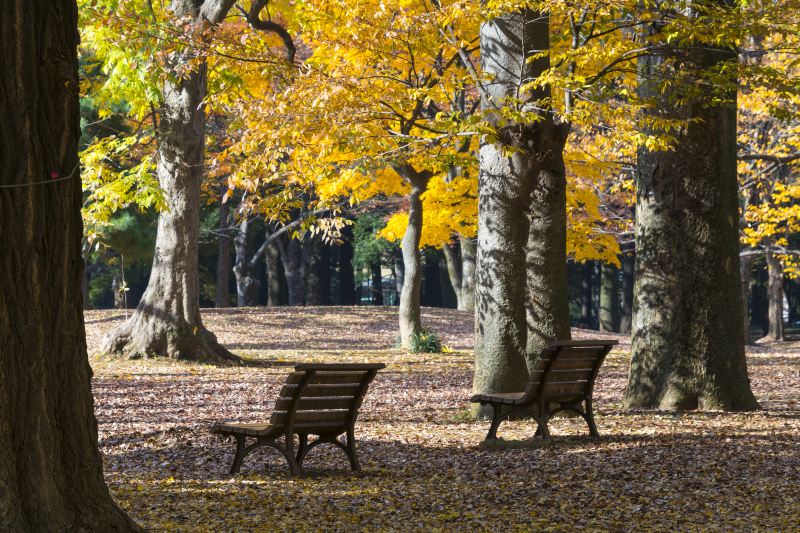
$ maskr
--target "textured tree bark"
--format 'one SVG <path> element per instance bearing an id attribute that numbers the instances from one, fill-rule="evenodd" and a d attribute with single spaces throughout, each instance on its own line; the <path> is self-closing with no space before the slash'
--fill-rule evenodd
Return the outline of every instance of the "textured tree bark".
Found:
<path id="1" fill-rule="evenodd" d="M 323 264 L 323 251 L 324 245 L 321 239 L 309 237 L 304 244 L 303 248 L 306 278 L 305 301 L 306 305 L 318 306 L 327 304 L 326 296 L 325 277 L 323 272 L 323 268 L 327 268 L 327 264 Z"/>
<path id="2" fill-rule="evenodd" d="M 303 245 L 299 239 L 290 238 L 287 246 L 285 255 L 282 254 L 283 263 L 286 281 L 288 289 L 288 306 L 301 306 L 304 304 L 305 286 L 302 249 Z"/>
<path id="3" fill-rule="evenodd" d="M 132 531 L 140 530 L 114 503 L 104 483 L 92 397 L 81 300 L 82 261 L 81 186 L 78 153 L 79 126 L 78 15 L 75 0 L 21 0 L 5 3 L 0 13 L 0 95 L 0 200 L 0 241 L 4 247 L 0 259 L 0 373 L 0 531 L 15 532 L 77 531 L 82 532 Z"/>
<path id="4" fill-rule="evenodd" d="M 633 303 L 634 269 L 635 259 L 635 255 L 632 253 L 627 253 L 622 255 L 622 268 L 623 272 L 622 285 L 622 306 L 620 322 L 620 327 L 619 329 L 621 333 L 629 334 L 631 330 Z"/>
<path id="5" fill-rule="evenodd" d="M 399 296 L 402 292 L 402 288 L 404 283 L 404 268 L 402 252 L 401 248 L 397 248 L 396 253 L 394 259 L 394 268 L 395 284 L 397 296 L 396 298 L 395 305 L 399 305 Z"/>
<path id="6" fill-rule="evenodd" d="M 282 276 L 280 264 L 280 253 L 277 245 L 273 243 L 265 249 L 265 257 L 267 269 L 268 283 L 267 306 L 272 307 L 280 306 L 282 303 Z"/>
<path id="7" fill-rule="evenodd" d="M 592 274 L 593 266 L 591 262 L 586 262 L 581 265 L 580 272 L 581 272 L 580 295 L 580 324 L 582 328 L 589 329 L 593 329 L 593 315 L 592 311 L 593 305 L 592 297 L 593 293 L 592 286 Z"/>
<path id="8" fill-rule="evenodd" d="M 533 188 L 531 205 L 528 215 L 529 228 L 526 253 L 527 273 L 527 355 L 528 365 L 531 369 L 536 358 L 552 340 L 567 340 L 571 339 L 568 295 L 566 246 L 566 181 L 563 157 L 563 149 L 566 137 L 552 122 L 540 125 L 536 146 L 540 168 L 536 183 Z M 549 47 L 549 40 L 542 37 L 536 45 L 542 49 Z"/>
<path id="9" fill-rule="evenodd" d="M 231 241 L 229 228 L 231 223 L 230 208 L 228 202 L 220 202 L 219 213 L 220 220 L 219 225 L 218 248 L 216 275 L 215 300 L 215 307 L 220 308 L 230 307 L 230 292 L 229 288 L 230 282 L 231 262 L 230 249 Z"/>
<path id="10" fill-rule="evenodd" d="M 168 209 L 159 213 L 154 259 L 148 286 L 137 308 L 128 321 L 109 333 L 103 340 L 102 350 L 109 353 L 124 353 L 134 357 L 168 356 L 174 358 L 215 362 L 240 360 L 217 342 L 216 337 L 202 325 L 199 305 L 198 240 L 199 233 L 200 189 L 204 169 L 205 130 L 203 103 L 206 93 L 206 65 L 202 63 L 185 75 L 178 72 L 194 59 L 190 52 L 175 54 L 172 65 L 176 77 L 164 81 L 160 111 L 157 175 Z M 177 18 L 189 17 L 194 25 L 220 22 L 233 4 L 233 0 L 174 0 L 170 5 Z"/>
<path id="11" fill-rule="evenodd" d="M 620 314 L 619 287 L 618 276 L 619 270 L 615 265 L 604 263 L 601 266 L 601 281 L 600 294 L 599 325 L 601 331 L 610 332 L 619 332 Z"/>
<path id="12" fill-rule="evenodd" d="M 381 262 L 376 262 L 372 264 L 370 269 L 372 294 L 371 303 L 376 306 L 382 306 L 384 302 L 382 284 Z"/>
<path id="13" fill-rule="evenodd" d="M 672 67 L 662 56 L 651 56 L 640 60 L 640 89 L 642 97 L 658 99 L 663 115 L 693 120 L 677 132 L 675 149 L 667 151 L 640 150 L 638 156 L 636 220 L 636 258 L 631 367 L 624 402 L 627 408 L 751 410 L 759 407 L 750 389 L 744 350 L 743 313 L 739 266 L 738 193 L 736 166 L 736 92 L 728 93 L 731 103 L 714 104 L 695 101 L 680 107 L 658 90 L 655 80 L 673 78 L 678 67 L 684 76 L 694 68 L 721 67 L 725 61 L 735 65 L 736 51 L 702 46 L 681 50 L 681 65 Z"/>
<path id="14" fill-rule="evenodd" d="M 462 280 L 460 310 L 469 311 L 474 311 L 475 307 L 475 279 L 477 244 L 475 239 L 462 236 L 460 238 L 460 245 L 462 264 Z"/>
<path id="15" fill-rule="evenodd" d="M 755 255 L 747 255 L 740 258 L 740 276 L 743 310 L 743 327 L 745 342 L 747 344 L 751 344 L 750 327 L 751 322 L 750 305 L 749 306 L 751 290 L 752 272 L 756 257 Z"/>
<path id="16" fill-rule="evenodd" d="M 460 256 L 459 243 L 448 243 L 443 246 L 443 251 L 446 261 L 448 276 L 451 286 L 455 294 L 457 303 L 457 307 L 460 311 L 464 306 L 462 289 L 463 279 L 463 264 Z"/>
<path id="17" fill-rule="evenodd" d="M 404 281 L 400 296 L 399 313 L 399 324 L 401 344 L 403 349 L 410 349 L 412 337 L 421 331 L 420 289 L 422 280 L 421 257 L 419 246 L 421 238 L 423 220 L 421 195 L 426 189 L 429 178 L 428 174 L 420 174 L 410 170 L 401 173 L 410 183 L 412 188 L 409 194 L 408 225 L 401 243 L 404 269 Z"/>
<path id="18" fill-rule="evenodd" d="M 522 85 L 538 76 L 550 66 L 548 56 L 530 60 L 531 56 L 549 48 L 549 18 L 547 14 L 527 10 L 500 16 L 481 25 L 480 38 L 483 71 L 493 78 L 486 84 L 481 104 L 498 130 L 497 141 L 483 143 L 480 150 L 479 203 L 477 249 L 475 370 L 473 384 L 474 392 L 498 393 L 523 390 L 533 361 L 527 341 L 529 334 L 533 342 L 559 334 L 553 329 L 562 327 L 563 308 L 545 309 L 554 294 L 541 284 L 553 274 L 557 293 L 566 288 L 566 263 L 556 265 L 562 252 L 559 240 L 562 229 L 546 227 L 548 223 L 559 224 L 564 206 L 544 204 L 553 201 L 559 203 L 564 190 L 562 152 L 568 129 L 565 125 L 555 125 L 552 115 L 540 111 L 540 101 L 550 96 L 548 87 L 526 92 L 521 90 Z M 508 97 L 520 99 L 525 112 L 539 114 L 541 119 L 531 123 L 510 123 L 491 110 L 503 105 Z M 542 269 L 551 264 L 555 266 L 555 272 L 547 273 Z M 529 223 L 534 223 L 533 234 L 529 237 Z M 483 417 L 486 413 L 479 409 L 476 414 Z"/>
<path id="19" fill-rule="evenodd" d="M 355 283 L 353 263 L 353 249 L 352 242 L 353 236 L 351 227 L 347 226 L 342 231 L 342 242 L 339 247 L 338 261 L 339 289 L 339 301 L 341 305 L 356 305 Z"/>
<path id="20" fill-rule="evenodd" d="M 252 228 L 251 221 L 246 217 L 241 219 L 238 227 L 238 231 L 234 240 L 235 254 L 235 263 L 233 269 L 236 278 L 237 296 L 237 307 L 244 307 L 256 306 L 258 303 L 258 296 L 261 285 L 257 275 L 255 265 L 251 264 L 249 253 L 249 246 L 251 238 Z"/>
<path id="21" fill-rule="evenodd" d="M 775 341 L 785 341 L 783 318 L 783 302 L 784 298 L 783 281 L 783 267 L 781 261 L 773 252 L 769 251 L 767 254 L 768 278 L 768 317 L 769 323 L 768 338 Z"/>

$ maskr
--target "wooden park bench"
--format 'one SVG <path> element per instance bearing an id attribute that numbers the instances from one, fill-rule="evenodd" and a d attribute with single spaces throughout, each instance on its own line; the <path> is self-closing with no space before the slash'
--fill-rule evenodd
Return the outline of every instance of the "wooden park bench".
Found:
<path id="1" fill-rule="evenodd" d="M 565 411 L 577 413 L 586 421 L 591 437 L 599 437 L 593 416 L 592 397 L 595 380 L 603 361 L 617 341 L 613 340 L 581 340 L 577 341 L 554 341 L 538 357 L 525 390 L 521 392 L 486 394 L 476 394 L 471 398 L 471 402 L 489 405 L 493 408 L 493 417 L 485 441 L 492 441 L 497 439 L 496 431 L 501 421 L 515 414 L 528 414 L 534 417 L 538 425 L 535 437 L 549 439 L 548 420 L 559 412 Z M 556 406 L 551 409 L 551 403 Z"/>
<path id="2" fill-rule="evenodd" d="M 237 473 L 245 457 L 256 448 L 263 446 L 275 448 L 286 457 L 292 476 L 301 473 L 303 460 L 310 449 L 320 444 L 330 443 L 344 450 L 348 457 L 353 470 L 360 470 L 355 449 L 354 426 L 364 396 L 370 383 L 374 378 L 378 370 L 385 368 L 385 364 L 299 364 L 288 377 L 281 390 L 269 423 L 215 423 L 210 430 L 225 437 L 235 437 L 236 451 L 230 473 Z M 294 434 L 299 436 L 299 445 L 295 453 Z M 316 435 L 317 439 L 309 444 L 308 435 Z M 284 441 L 282 446 L 275 441 L 282 437 Z M 346 434 L 346 441 L 342 442 L 338 437 Z"/>

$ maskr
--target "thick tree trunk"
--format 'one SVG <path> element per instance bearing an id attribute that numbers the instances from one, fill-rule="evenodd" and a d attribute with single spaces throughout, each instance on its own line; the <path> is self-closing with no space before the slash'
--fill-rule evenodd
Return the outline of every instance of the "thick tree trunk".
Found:
<path id="1" fill-rule="evenodd" d="M 444 307 L 444 301 L 442 283 L 442 272 L 440 268 L 440 260 L 439 255 L 436 250 L 427 250 L 424 256 L 422 271 L 421 304 L 428 307 Z"/>
<path id="2" fill-rule="evenodd" d="M 202 62 L 193 70 L 164 81 L 160 113 L 157 176 L 167 204 L 167 209 L 159 213 L 154 259 L 148 286 L 137 308 L 129 320 L 108 334 L 103 341 L 102 350 L 111 353 L 125 353 L 134 357 L 168 356 L 174 358 L 215 362 L 224 360 L 239 361 L 238 357 L 226 350 L 202 324 L 199 305 L 198 239 L 199 234 L 200 190 L 204 165 L 205 126 L 203 104 L 206 94 L 206 65 Z M 196 24 L 203 24 L 201 17 L 213 23 L 221 21 L 233 1 L 210 0 L 204 3 L 191 0 L 174 0 L 171 5 L 176 17 L 190 16 Z M 172 66 L 176 73 L 195 60 L 189 53 L 176 55 Z"/>
<path id="3" fill-rule="evenodd" d="M 305 285 L 302 249 L 303 245 L 299 239 L 294 238 L 290 238 L 286 250 L 283 263 L 286 281 L 288 289 L 288 306 L 302 306 L 304 303 Z"/>
<path id="4" fill-rule="evenodd" d="M 230 248 L 231 243 L 230 232 L 231 217 L 230 216 L 230 207 L 228 202 L 220 202 L 219 213 L 219 225 L 218 248 L 216 275 L 215 300 L 215 307 L 220 308 L 230 307 L 230 292 L 229 288 L 230 282 L 231 263 Z"/>
<path id="5" fill-rule="evenodd" d="M 79 82 L 77 69 L 78 15 L 75 0 L 30 0 L 5 3 L 0 13 L 0 95 L 0 242 L 4 248 L 0 258 L 0 383 L 0 532 L 76 531 L 81 532 L 136 531 L 140 530 L 114 503 L 104 483 L 93 404 L 81 301 L 82 260 L 81 187 L 78 155 L 79 123 Z"/>
<path id="6" fill-rule="evenodd" d="M 475 239 L 460 236 L 460 247 L 462 263 L 462 275 L 461 298 L 459 306 L 459 310 L 470 311 L 474 311 L 475 301 L 475 276 L 477 244 Z"/>
<path id="7" fill-rule="evenodd" d="M 629 334 L 631 330 L 633 305 L 634 270 L 635 262 L 635 256 L 632 252 L 622 255 L 622 269 L 623 273 L 622 284 L 622 306 L 619 332 Z"/>
<path id="8" fill-rule="evenodd" d="M 384 302 L 382 283 L 381 263 L 379 261 L 372 264 L 370 269 L 371 279 L 372 299 L 372 305 L 378 306 L 382 306 Z"/>
<path id="9" fill-rule="evenodd" d="M 408 225 L 401 243 L 404 268 L 404 281 L 400 296 L 399 313 L 399 322 L 401 345 L 403 349 L 410 349 L 412 337 L 422 330 L 421 322 L 420 295 L 422 277 L 420 245 L 423 220 L 423 207 L 421 197 L 427 186 L 429 175 L 420 175 L 412 171 L 406 171 L 405 178 L 410 181 L 412 187 L 408 197 L 409 201 L 409 213 Z"/>
<path id="10" fill-rule="evenodd" d="M 463 263 L 461 259 L 459 247 L 459 243 L 448 243 L 443 246 L 443 252 L 445 257 L 448 276 L 450 283 L 456 298 L 457 307 L 460 311 L 464 306 L 462 289 L 463 279 Z"/>
<path id="11" fill-rule="evenodd" d="M 781 341 L 785 340 L 783 319 L 783 302 L 784 298 L 783 283 L 783 267 L 781 261 L 772 251 L 767 252 L 768 280 L 768 315 L 769 323 L 768 338 L 775 341 Z"/>
<path id="12" fill-rule="evenodd" d="M 395 305 L 399 305 L 400 299 L 400 294 L 402 294 L 402 289 L 404 282 L 404 268 L 402 250 L 397 247 L 394 259 L 394 271 L 396 292 Z"/>
<path id="13" fill-rule="evenodd" d="M 483 142 L 480 151 L 479 201 L 477 252 L 475 369 L 473 387 L 474 392 L 498 393 L 523 390 L 539 343 L 543 338 L 568 337 L 568 324 L 563 320 L 566 303 L 566 264 L 561 239 L 563 228 L 550 228 L 548 224 L 563 224 L 564 175 L 562 153 L 567 127 L 555 125 L 552 115 L 541 111 L 541 101 L 550 97 L 550 89 L 522 90 L 522 86 L 549 68 L 548 56 L 531 60 L 531 56 L 549 48 L 549 15 L 526 10 L 500 16 L 483 24 L 480 33 L 481 55 L 484 72 L 493 77 L 482 96 L 482 108 L 498 131 L 497 140 L 491 143 Z M 540 120 L 524 123 L 510 123 L 494 110 L 507 104 L 507 98 L 519 99 L 524 112 L 540 114 Z M 556 302 L 557 294 L 563 295 L 563 302 Z M 545 283 L 555 283 L 552 290 Z M 479 409 L 478 416 L 488 414 Z M 533 224 L 530 237 L 528 224 Z M 543 271 L 550 266 L 554 272 Z"/>
<path id="14" fill-rule="evenodd" d="M 311 237 L 304 242 L 303 250 L 306 278 L 305 301 L 306 305 L 316 306 L 325 305 L 327 302 L 325 283 L 326 279 L 322 269 L 327 268 L 327 263 L 323 264 L 323 251 L 324 245 L 321 239 Z"/>
<path id="15" fill-rule="evenodd" d="M 661 56 L 652 56 L 640 61 L 642 79 L 640 89 L 644 98 L 658 98 L 665 117 L 693 120 L 678 132 L 674 149 L 666 151 L 639 150 L 638 157 L 636 219 L 636 258 L 631 367 L 624 403 L 629 408 L 750 410 L 759 407 L 750 389 L 744 350 L 743 311 L 739 266 L 738 197 L 736 162 L 736 92 L 727 95 L 733 103 L 694 102 L 681 107 L 674 104 L 670 94 L 662 95 L 657 86 L 659 80 L 672 78 L 674 73 Z M 721 67 L 723 62 L 735 65 L 735 51 L 709 47 L 685 48 L 680 73 L 688 76 L 693 65 L 699 68 Z"/>
<path id="16" fill-rule="evenodd" d="M 237 307 L 244 307 L 256 306 L 258 303 L 258 297 L 260 289 L 260 282 L 257 276 L 256 268 L 251 264 L 249 254 L 249 247 L 251 236 L 252 225 L 250 220 L 245 217 L 240 221 L 237 234 L 234 240 L 235 252 L 235 263 L 233 269 L 236 278 L 237 296 Z"/>
<path id="17" fill-rule="evenodd" d="M 619 270 L 614 264 L 602 263 L 601 268 L 600 304 L 599 309 L 599 321 L 600 331 L 611 332 L 619 332 L 620 314 L 619 287 L 618 277 Z"/>
<path id="18" fill-rule="evenodd" d="M 593 305 L 592 274 L 593 266 L 591 262 L 586 262 L 580 265 L 580 272 L 581 276 L 580 285 L 580 327 L 587 329 L 593 329 Z"/>
<path id="19" fill-rule="evenodd" d="M 527 270 L 527 348 L 528 367 L 532 368 L 534 361 L 550 342 L 556 340 L 569 340 L 571 336 L 570 327 L 566 248 L 566 182 L 563 152 L 565 137 L 551 122 L 550 127 L 542 126 L 538 132 L 537 148 L 542 155 L 539 173 L 532 192 L 530 208 L 528 212 L 529 227 L 526 256 Z"/>
<path id="20" fill-rule="evenodd" d="M 343 241 L 339 247 L 338 261 L 339 291 L 339 301 L 341 305 L 356 305 L 355 283 L 353 263 L 353 247 L 352 243 L 353 235 L 351 226 L 346 226 L 342 231 L 342 237 Z"/>
<path id="21" fill-rule="evenodd" d="M 280 263 L 280 253 L 277 245 L 273 243 L 265 251 L 265 256 L 268 280 L 267 306 L 272 307 L 280 306 L 282 303 L 282 275 Z"/>
<path id="22" fill-rule="evenodd" d="M 751 284 L 753 267 L 756 259 L 756 255 L 747 255 L 740 258 L 740 278 L 742 298 L 743 308 L 743 326 L 744 336 L 746 344 L 751 344 L 750 327 L 751 322 L 750 305 Z"/>

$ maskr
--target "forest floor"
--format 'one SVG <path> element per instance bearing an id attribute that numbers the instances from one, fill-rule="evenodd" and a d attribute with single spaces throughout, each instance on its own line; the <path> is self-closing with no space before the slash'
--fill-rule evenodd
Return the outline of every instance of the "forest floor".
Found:
<path id="1" fill-rule="evenodd" d="M 248 366 L 220 367 L 160 360 L 120 360 L 92 354 L 96 408 L 107 482 L 116 501 L 145 528 L 156 531 L 342 531 L 365 530 L 437 531 L 610 530 L 616 531 L 739 530 L 797 531 L 800 527 L 800 342 L 758 345 L 747 350 L 752 386 L 763 409 L 753 413 L 693 412 L 627 412 L 621 406 L 630 349 L 628 337 L 575 329 L 575 338 L 608 337 L 621 341 L 601 370 L 594 395 L 601 440 L 588 440 L 582 419 L 560 418 L 550 424 L 554 438 L 549 446 L 487 451 L 479 447 L 489 424 L 468 419 L 472 364 L 472 314 L 442 309 L 424 309 L 422 322 L 441 335 L 451 352 L 440 354 L 408 354 L 396 349 L 396 308 L 320 308 L 257 308 L 204 311 L 204 322 L 225 345 L 251 362 Z M 214 420 L 266 421 L 278 391 L 293 363 L 308 362 L 378 361 L 387 363 L 368 393 L 356 427 L 362 473 L 351 473 L 344 453 L 332 447 L 315 448 L 306 459 L 307 476 L 291 479 L 284 459 L 275 451 L 265 447 L 248 456 L 238 476 L 227 475 L 235 447 L 207 431 Z M 86 316 L 89 352 L 95 351 L 102 334 L 123 320 L 120 311 L 90 311 Z M 536 426 L 531 421 L 513 421 L 502 424 L 499 436 L 521 442 L 531 437 Z"/>

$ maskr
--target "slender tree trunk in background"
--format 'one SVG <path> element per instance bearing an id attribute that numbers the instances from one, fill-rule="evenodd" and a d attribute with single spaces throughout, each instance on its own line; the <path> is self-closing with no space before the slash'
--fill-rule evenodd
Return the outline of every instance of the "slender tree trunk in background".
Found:
<path id="1" fill-rule="evenodd" d="M 221 201 L 219 209 L 219 225 L 218 248 L 216 275 L 215 300 L 215 307 L 220 308 L 230 307 L 230 292 L 229 287 L 230 283 L 231 261 L 230 247 L 231 245 L 230 230 L 231 220 L 229 203 Z M 223 187 L 223 194 L 227 187 Z"/>
<path id="2" fill-rule="evenodd" d="M 601 268 L 601 277 L 600 298 L 599 321 L 600 331 L 611 332 L 619 332 L 620 314 L 619 287 L 618 277 L 619 271 L 617 266 L 607 263 L 602 263 Z"/>
<path id="3" fill-rule="evenodd" d="M 282 276 L 280 262 L 280 252 L 277 245 L 273 243 L 265 249 L 265 258 L 267 270 L 267 282 L 268 286 L 267 301 L 267 306 L 272 307 L 280 306 L 282 302 L 281 296 L 282 292 Z"/>
<path id="4" fill-rule="evenodd" d="M 371 275 L 372 297 L 372 305 L 378 306 L 382 306 L 384 302 L 382 286 L 382 279 L 381 264 L 379 261 L 372 264 L 370 269 Z"/>
<path id="5" fill-rule="evenodd" d="M 304 251 L 306 270 L 306 288 L 305 295 L 306 305 L 319 306 L 328 304 L 328 294 L 329 274 L 326 272 L 329 267 L 328 262 L 327 247 L 323 242 L 321 238 L 312 237 L 304 244 Z"/>
<path id="6" fill-rule="evenodd" d="M 768 279 L 768 302 L 769 309 L 768 313 L 769 325 L 768 337 L 772 340 L 777 341 L 785 341 L 783 318 L 783 302 L 784 298 L 783 283 L 783 267 L 779 258 L 772 252 L 768 250 L 767 255 Z"/>
<path id="7" fill-rule="evenodd" d="M 444 303 L 442 283 L 442 273 L 440 267 L 439 254 L 432 250 L 427 250 L 424 256 L 422 271 L 423 272 L 422 279 L 421 304 L 428 307 L 443 307 Z"/>
<path id="8" fill-rule="evenodd" d="M 538 177 L 533 188 L 528 216 L 529 227 L 526 256 L 527 272 L 527 355 L 529 370 L 533 367 L 535 359 L 553 340 L 567 340 L 571 339 L 567 274 L 566 213 L 566 181 L 563 154 L 566 132 L 551 121 L 549 125 L 542 124 L 538 132 L 537 147 L 542 155 Z M 548 49 L 547 25 L 540 30 L 543 34 L 535 45 L 541 49 Z"/>
<path id="9" fill-rule="evenodd" d="M 404 268 L 402 252 L 401 248 L 396 248 L 394 256 L 394 270 L 396 291 L 397 295 L 395 305 L 399 305 L 400 301 L 399 295 L 402 294 L 402 289 L 404 282 Z"/>
<path id="10" fill-rule="evenodd" d="M 304 304 L 305 282 L 302 262 L 303 257 L 302 250 L 303 245 L 299 239 L 290 238 L 286 250 L 286 254 L 283 263 L 287 286 L 288 286 L 288 306 L 301 306 Z"/>
<path id="11" fill-rule="evenodd" d="M 629 334 L 631 330 L 633 303 L 634 271 L 635 261 L 635 257 L 634 253 L 627 253 L 622 255 L 622 269 L 623 273 L 622 284 L 622 308 L 619 329 L 621 333 Z"/>
<path id="12" fill-rule="evenodd" d="M 475 276 L 477 245 L 476 239 L 460 236 L 460 247 L 462 263 L 462 275 L 461 298 L 458 309 L 472 312 L 475 308 Z"/>
<path id="13" fill-rule="evenodd" d="M 238 231 L 234 240 L 235 254 L 235 263 L 233 269 L 236 278 L 237 294 L 237 307 L 249 307 L 258 305 L 258 296 L 260 289 L 260 282 L 257 276 L 256 268 L 251 264 L 249 256 L 249 246 L 251 238 L 252 228 L 252 222 L 246 217 L 241 219 L 238 227 Z"/>
<path id="14" fill-rule="evenodd" d="M 790 279 L 786 279 L 785 284 L 784 291 L 786 295 L 789 309 L 788 317 L 789 323 L 793 324 L 797 322 L 800 315 L 798 307 L 800 304 L 800 291 L 798 290 L 800 287 L 797 280 Z"/>
<path id="15" fill-rule="evenodd" d="M 205 123 L 203 105 L 207 90 L 206 77 L 207 67 L 203 61 L 190 72 L 179 72 L 196 59 L 190 51 L 174 55 L 172 66 L 176 76 L 164 81 L 160 111 L 157 175 L 168 209 L 159 213 L 154 259 L 148 286 L 139 304 L 129 320 L 104 337 L 101 350 L 108 353 L 124 353 L 136 357 L 168 356 L 172 358 L 218 362 L 223 360 L 240 361 L 237 357 L 219 344 L 215 336 L 204 327 L 200 316 L 199 297 L 198 244 L 200 207 L 200 186 L 203 178 L 205 137 Z M 170 5 L 176 18 L 189 17 L 191 26 L 221 22 L 234 0 L 174 0 Z"/>
<path id="16" fill-rule="evenodd" d="M 542 270 L 552 261 L 555 291 L 561 294 L 566 285 L 566 261 L 561 265 L 561 229 L 547 227 L 548 223 L 563 223 L 562 205 L 534 205 L 538 200 L 560 202 L 563 194 L 563 163 L 561 155 L 568 128 L 554 123 L 552 115 L 541 112 L 540 100 L 550 98 L 549 88 L 522 91 L 520 86 L 536 78 L 549 67 L 549 56 L 530 61 L 531 56 L 549 48 L 549 15 L 526 10 L 501 16 L 482 24 L 480 32 L 481 55 L 484 73 L 493 76 L 482 96 L 481 106 L 488 118 L 498 128 L 498 138 L 494 143 L 483 142 L 480 151 L 479 200 L 477 249 L 475 370 L 473 384 L 474 392 L 493 393 L 520 391 L 524 389 L 533 357 L 528 351 L 541 338 L 559 336 L 567 293 L 556 309 L 541 308 L 553 299 L 555 293 L 546 293 L 541 300 L 527 301 L 541 286 L 550 275 Z M 523 123 L 509 123 L 494 110 L 504 105 L 509 97 L 522 99 L 523 111 L 540 114 L 540 120 Z M 530 240 L 527 222 L 536 224 Z M 478 409 L 476 415 L 485 416 L 485 410 Z M 536 219 L 527 220 L 528 212 Z M 526 342 L 530 333 L 532 344 Z M 548 257 L 551 252 L 557 259 Z"/>
<path id="17" fill-rule="evenodd" d="M 89 532 L 140 530 L 114 503 L 104 482 L 91 391 L 91 370 L 88 362 L 81 299 L 82 260 L 81 187 L 78 154 L 79 125 L 78 16 L 75 0 L 31 0 L 5 3 L 0 13 L 0 95 L 0 185 L 21 185 L 0 190 L 0 304 L 0 412 L 0 532 L 84 531 Z M 55 173 L 66 180 L 38 185 L 32 183 L 50 179 Z"/>
<path id="18" fill-rule="evenodd" d="M 339 300 L 341 305 L 356 305 L 356 298 L 355 283 L 353 263 L 353 246 L 352 242 L 353 238 L 352 229 L 349 225 L 342 230 L 342 237 L 343 241 L 339 247 L 339 254 L 338 258 L 339 268 Z"/>
<path id="19" fill-rule="evenodd" d="M 402 349 L 410 349 L 412 337 L 421 331 L 420 293 L 422 280 L 421 257 L 419 246 L 421 239 L 423 219 L 423 207 L 421 195 L 426 189 L 430 176 L 407 169 L 400 174 L 411 184 L 411 190 L 409 194 L 408 225 L 401 243 L 404 268 L 404 282 L 400 296 L 399 313 L 399 326 Z"/>
<path id="20" fill-rule="evenodd" d="M 740 258 L 740 278 L 743 309 L 743 326 L 744 336 L 746 344 L 751 344 L 750 327 L 751 322 L 750 305 L 751 284 L 753 267 L 756 259 L 756 255 L 747 255 Z"/>
<path id="21" fill-rule="evenodd" d="M 593 267 L 592 263 L 587 261 L 580 265 L 581 280 L 580 281 L 580 327 L 587 329 L 593 329 L 592 309 L 593 305 L 592 297 L 593 293 L 592 286 L 592 273 Z"/>
<path id="22" fill-rule="evenodd" d="M 85 311 L 91 309 L 90 295 L 89 290 L 89 271 L 88 267 L 83 269 L 81 284 L 82 306 Z M 84 259 L 84 265 L 85 263 L 85 257 Z"/>
<path id="23" fill-rule="evenodd" d="M 119 277 L 115 275 L 112 279 L 111 288 L 114 304 L 114 309 L 123 309 L 125 308 L 123 291 L 122 293 L 121 289 L 121 284 L 119 280 Z"/>
<path id="24" fill-rule="evenodd" d="M 736 149 L 736 90 L 727 93 L 730 103 L 696 102 L 679 107 L 668 94 L 664 94 L 658 89 L 659 80 L 673 78 L 677 73 L 662 55 L 640 58 L 640 91 L 642 97 L 657 99 L 663 117 L 693 119 L 678 132 L 675 146 L 672 150 L 652 151 L 642 148 L 638 154 L 636 217 L 636 259 L 631 366 L 623 405 L 631 408 L 752 410 L 759 407 L 750 388 L 744 349 L 743 310 L 739 262 L 738 195 Z M 735 66 L 737 52 L 713 47 L 696 46 L 682 50 L 680 75 L 691 76 L 691 66 L 703 69 Z"/>
<path id="25" fill-rule="evenodd" d="M 463 309 L 463 294 L 462 290 L 463 280 L 463 263 L 460 256 L 459 243 L 448 243 L 443 246 L 443 251 L 446 261 L 447 271 L 449 280 L 456 297 L 457 307 L 459 310 Z"/>

